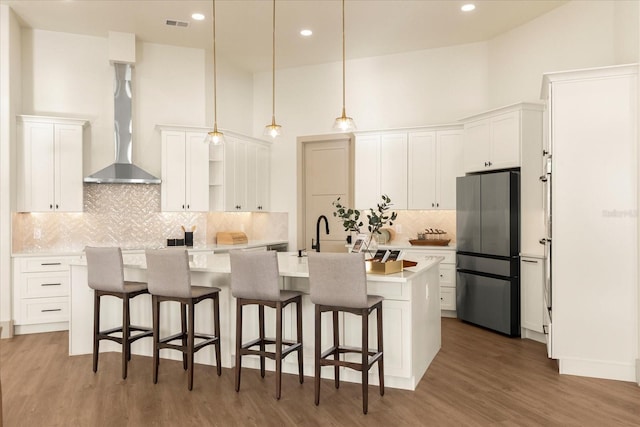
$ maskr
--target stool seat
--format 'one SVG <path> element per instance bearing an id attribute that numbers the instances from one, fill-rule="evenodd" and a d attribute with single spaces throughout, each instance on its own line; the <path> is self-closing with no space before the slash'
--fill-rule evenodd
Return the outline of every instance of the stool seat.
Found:
<path id="1" fill-rule="evenodd" d="M 130 299 L 140 295 L 148 294 L 147 284 L 140 282 L 125 281 L 121 249 L 117 247 L 87 247 L 85 249 L 87 264 L 88 286 L 94 290 L 94 319 L 93 342 L 93 373 L 97 372 L 100 340 L 109 340 L 122 345 L 122 378 L 126 379 L 128 362 L 131 357 L 131 344 L 139 339 L 152 336 L 152 328 L 130 325 Z M 122 313 L 122 325 L 106 330 L 100 330 L 100 314 L 101 300 L 102 296 L 113 296 L 121 299 L 123 304 Z"/>
<path id="2" fill-rule="evenodd" d="M 320 392 L 320 372 L 322 366 L 333 366 L 335 387 L 339 389 L 339 367 L 345 367 L 362 372 L 363 413 L 368 414 L 368 372 L 374 363 L 378 363 L 379 386 L 380 396 L 384 395 L 384 366 L 382 308 L 383 296 L 367 295 L 364 254 L 324 253 L 308 253 L 310 293 L 311 299 L 315 306 L 315 404 L 319 406 Z M 347 312 L 360 316 L 362 324 L 361 328 L 362 345 L 358 348 L 341 346 L 339 336 L 339 312 Z M 323 312 L 332 312 L 333 346 L 323 352 L 321 348 L 322 316 Z M 377 326 L 377 349 L 373 350 L 369 348 L 369 315 L 376 310 Z M 355 353 L 361 356 L 359 363 L 341 359 L 340 354 Z"/>
<path id="3" fill-rule="evenodd" d="M 152 295 L 153 329 L 154 350 L 153 355 L 154 362 L 153 381 L 156 385 L 158 381 L 159 361 L 159 353 L 161 349 L 168 349 L 180 351 L 183 355 L 183 369 L 188 370 L 188 390 L 193 389 L 194 353 L 209 345 L 213 345 L 215 350 L 217 376 L 221 375 L 220 326 L 219 310 L 219 296 L 221 289 L 216 287 L 192 286 L 188 255 L 187 250 L 146 250 L 147 270 L 149 291 Z M 181 311 L 181 332 L 177 334 L 161 337 L 160 332 L 161 303 L 168 301 L 179 302 Z M 198 303 L 211 298 L 213 302 L 213 320 L 214 334 L 196 333 L 195 328 L 195 307 Z"/>
<path id="4" fill-rule="evenodd" d="M 236 392 L 240 391 L 242 355 L 257 355 L 260 359 L 260 368 L 261 376 L 265 378 L 265 356 L 275 361 L 276 377 L 276 389 L 275 398 L 279 400 L 281 395 L 282 360 L 290 353 L 297 351 L 299 375 L 299 382 L 303 384 L 302 307 L 302 293 L 297 291 L 280 290 L 277 256 L 276 251 L 262 251 L 258 252 L 244 251 L 232 251 L 230 254 L 232 295 L 236 298 L 236 364 L 235 369 L 236 379 L 235 384 Z M 244 305 L 258 305 L 259 338 L 243 343 L 242 336 L 243 309 Z M 283 340 L 283 308 L 292 303 L 296 303 L 296 340 Z M 274 308 L 276 312 L 275 338 L 266 338 L 265 333 L 264 307 Z M 266 345 L 275 345 L 275 351 L 266 351 Z"/>

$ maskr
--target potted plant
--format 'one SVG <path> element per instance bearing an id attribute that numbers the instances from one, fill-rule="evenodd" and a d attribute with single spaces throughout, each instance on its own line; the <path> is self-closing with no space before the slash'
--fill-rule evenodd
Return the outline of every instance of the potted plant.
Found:
<path id="1" fill-rule="evenodd" d="M 369 249 L 372 242 L 377 242 L 380 229 L 386 225 L 393 225 L 393 221 L 395 221 L 397 217 L 397 212 L 389 212 L 391 204 L 391 198 L 387 195 L 383 194 L 381 197 L 381 202 L 377 204 L 376 209 L 372 208 L 367 215 L 368 223 L 368 230 L 370 234 L 369 245 Z"/>
<path id="2" fill-rule="evenodd" d="M 360 219 L 361 212 L 358 210 L 348 208 L 341 204 L 339 196 L 332 204 L 337 210 L 333 212 L 333 216 L 339 218 L 342 222 L 343 227 L 345 231 L 350 233 L 354 232 L 356 233 L 360 233 L 360 227 L 363 226 L 363 223 Z M 347 243 L 351 245 L 351 233 L 347 237 Z"/>

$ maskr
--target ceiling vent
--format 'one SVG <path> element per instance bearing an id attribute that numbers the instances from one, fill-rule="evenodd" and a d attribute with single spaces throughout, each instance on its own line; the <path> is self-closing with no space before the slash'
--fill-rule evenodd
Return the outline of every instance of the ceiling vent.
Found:
<path id="1" fill-rule="evenodd" d="M 185 21 L 174 20 L 172 19 L 167 19 L 165 23 L 167 26 L 184 27 L 188 27 L 189 25 L 189 23 Z"/>

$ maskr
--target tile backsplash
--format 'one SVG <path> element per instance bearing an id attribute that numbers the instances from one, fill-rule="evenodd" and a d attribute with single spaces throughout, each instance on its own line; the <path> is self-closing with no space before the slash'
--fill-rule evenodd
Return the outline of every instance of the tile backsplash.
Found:
<path id="1" fill-rule="evenodd" d="M 189 212 L 165 213 L 160 211 L 160 185 L 100 184 L 84 184 L 84 213 L 14 213 L 12 224 L 13 233 L 12 248 L 13 253 L 48 251 L 80 251 L 87 245 L 117 245 L 127 249 L 165 246 L 167 238 L 183 238 L 181 225 L 187 228 L 195 227 L 194 246 L 214 243 L 217 231 L 244 231 L 251 240 L 287 240 L 288 213 L 263 213 Z"/>
<path id="2" fill-rule="evenodd" d="M 455 210 L 432 210 L 426 211 L 407 210 L 403 211 L 397 211 L 398 215 L 397 219 L 394 223 L 394 228 L 397 230 L 399 224 L 402 233 L 396 233 L 395 239 L 392 243 L 401 243 L 406 242 L 411 239 L 417 239 L 417 232 L 423 232 L 425 228 L 436 229 L 440 229 L 447 232 L 446 239 L 451 239 L 450 245 L 454 245 L 456 241 L 456 214 Z"/>

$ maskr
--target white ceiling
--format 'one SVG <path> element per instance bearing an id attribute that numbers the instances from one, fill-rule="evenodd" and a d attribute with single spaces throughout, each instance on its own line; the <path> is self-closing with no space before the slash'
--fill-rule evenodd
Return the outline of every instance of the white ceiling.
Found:
<path id="1" fill-rule="evenodd" d="M 563 4 L 566 0 L 347 0 L 345 8 L 346 24 L 346 54 L 348 59 L 382 55 L 483 41 L 487 40 L 529 21 Z M 212 0 L 110 0 L 0 0 L 12 8 L 23 26 L 39 29 L 106 37 L 109 31 L 131 32 L 141 41 L 207 49 L 212 49 Z M 276 66 L 280 68 L 300 66 L 341 60 L 341 2 L 337 0 L 277 0 L 276 5 Z M 262 71 L 271 69 L 272 11 L 272 0 L 216 0 L 216 46 L 218 58 L 222 58 L 250 71 Z M 165 26 L 167 18 L 189 22 L 186 28 Z M 478 5 L 475 11 L 467 13 L 460 12 L 460 6 L 471 1 Z M 303 28 L 311 28 L 315 33 L 309 38 L 302 38 L 298 32 Z M 202 12 L 207 18 L 203 21 L 193 21 L 190 15 L 195 12 Z"/>

